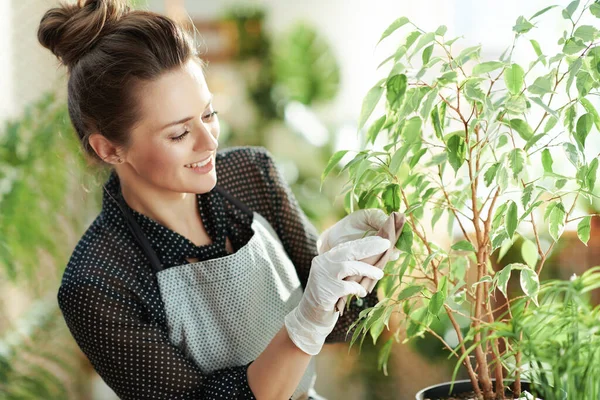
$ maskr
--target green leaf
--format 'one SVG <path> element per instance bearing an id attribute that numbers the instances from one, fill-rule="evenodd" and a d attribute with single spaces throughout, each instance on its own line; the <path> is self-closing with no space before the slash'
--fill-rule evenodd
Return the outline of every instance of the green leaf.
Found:
<path id="1" fill-rule="evenodd" d="M 481 49 L 481 45 L 477 45 L 470 47 L 466 48 L 460 52 L 458 56 L 455 59 L 458 65 L 462 65 L 468 61 L 473 57 L 479 57 L 479 54 Z"/>
<path id="2" fill-rule="evenodd" d="M 464 85 L 464 89 L 465 97 L 469 100 L 474 102 L 477 101 L 484 102 L 486 96 L 479 86 L 482 78 L 469 78 Z"/>
<path id="3" fill-rule="evenodd" d="M 566 212 L 564 206 L 562 202 L 558 202 L 552 209 L 549 216 L 549 232 L 554 241 L 558 241 L 559 237 L 561 236 L 564 229 Z"/>
<path id="4" fill-rule="evenodd" d="M 407 253 L 412 254 L 413 233 L 409 223 L 405 223 L 402 232 L 397 241 L 395 247 L 400 250 Z"/>
<path id="5" fill-rule="evenodd" d="M 402 131 L 402 135 L 405 139 L 407 143 L 414 143 L 420 138 L 422 125 L 422 121 L 419 116 L 415 116 L 408 120 L 404 127 Z"/>
<path id="6" fill-rule="evenodd" d="M 433 53 L 433 45 L 434 47 L 433 43 L 431 46 L 427 46 L 423 51 L 423 54 L 421 54 L 421 61 L 423 62 L 423 66 L 424 65 L 428 63 L 430 58 L 431 58 L 431 53 Z"/>
<path id="7" fill-rule="evenodd" d="M 594 17 L 600 18 L 600 4 L 596 3 L 592 3 L 594 4 L 590 5 L 589 9 L 592 15 L 596 16 Z"/>
<path id="8" fill-rule="evenodd" d="M 500 163 L 495 163 L 485 172 L 484 177 L 484 179 L 485 185 L 489 187 L 493 181 Z"/>
<path id="9" fill-rule="evenodd" d="M 594 192 L 595 190 L 595 186 L 597 174 L 598 166 L 598 160 L 599 159 L 595 158 L 590 162 L 585 178 L 585 185 L 590 192 Z"/>
<path id="10" fill-rule="evenodd" d="M 546 76 L 542 76 L 537 78 L 532 85 L 528 87 L 528 91 L 534 94 L 543 95 L 552 92 L 552 81 Z"/>
<path id="11" fill-rule="evenodd" d="M 547 133 L 548 132 L 555 126 L 558 121 L 558 118 L 552 117 L 548 119 L 548 120 L 544 127 L 543 133 Z"/>
<path id="12" fill-rule="evenodd" d="M 443 74 L 443 75 L 438 78 L 438 82 L 442 85 L 445 85 L 449 83 L 456 82 L 457 80 L 457 72 L 455 71 L 450 71 Z"/>
<path id="13" fill-rule="evenodd" d="M 578 6 L 580 2 L 579 0 L 575 0 L 577 1 L 572 1 L 562 12 L 562 14 L 563 18 L 567 19 L 571 19 Z"/>
<path id="14" fill-rule="evenodd" d="M 440 36 L 444 36 L 447 31 L 447 27 L 444 25 L 440 25 L 435 32 L 436 35 Z"/>
<path id="15" fill-rule="evenodd" d="M 508 157 L 509 165 L 513 173 L 513 177 L 516 178 L 520 175 L 523 170 L 525 162 L 525 157 L 526 155 L 524 150 L 520 148 L 516 148 L 511 150 Z"/>
<path id="16" fill-rule="evenodd" d="M 576 87 L 580 97 L 583 97 L 588 95 L 593 87 L 595 87 L 596 83 L 593 77 L 586 72 L 582 71 L 577 74 L 576 79 Z"/>
<path id="17" fill-rule="evenodd" d="M 423 120 L 426 120 L 428 115 L 432 112 L 432 110 L 433 104 L 437 97 L 439 92 L 439 91 L 435 89 L 428 93 L 421 107 L 420 114 Z"/>
<path id="18" fill-rule="evenodd" d="M 409 19 L 405 17 L 401 17 L 392 22 L 388 27 L 383 33 L 377 44 L 381 43 L 380 42 L 391 34 L 398 29 L 409 22 Z"/>
<path id="19" fill-rule="evenodd" d="M 532 192 L 534 187 L 533 184 L 529 184 L 524 188 L 523 193 L 521 197 L 521 199 L 524 209 L 526 209 L 531 199 Z"/>
<path id="20" fill-rule="evenodd" d="M 564 114 L 564 122 L 566 129 L 567 127 L 568 132 L 573 132 L 575 127 L 575 123 L 576 111 L 575 103 L 573 105 L 566 108 Z"/>
<path id="21" fill-rule="evenodd" d="M 579 38 L 583 40 L 583 42 L 590 42 L 594 40 L 598 35 L 598 30 L 592 26 L 588 25 L 582 25 L 577 28 L 574 33 L 574 36 Z"/>
<path id="22" fill-rule="evenodd" d="M 448 141 L 447 146 L 448 156 L 448 160 L 450 164 L 454 170 L 456 175 L 459 168 L 461 167 L 465 160 L 466 152 L 466 145 L 464 140 L 461 136 L 457 135 L 452 135 Z"/>
<path id="23" fill-rule="evenodd" d="M 365 97 L 363 101 L 358 125 L 358 130 L 362 129 L 371 114 L 379 101 L 383 93 L 384 89 L 381 85 L 385 82 L 385 79 L 381 79 L 376 85 L 371 88 Z"/>
<path id="24" fill-rule="evenodd" d="M 396 300 L 398 301 L 402 301 L 412 297 L 417 294 L 421 292 L 423 290 L 424 286 L 420 285 L 413 285 L 405 288 L 400 292 Z"/>
<path id="25" fill-rule="evenodd" d="M 521 248 L 521 255 L 526 264 L 531 268 L 534 269 L 537 263 L 538 259 L 538 250 L 536 245 L 532 241 L 528 239 L 524 239 Z"/>
<path id="26" fill-rule="evenodd" d="M 418 38 L 421 36 L 421 32 L 419 31 L 413 31 L 407 36 L 405 44 L 406 49 L 410 48 L 412 45 L 416 40 Z"/>
<path id="27" fill-rule="evenodd" d="M 384 324 L 385 322 L 383 317 L 386 309 L 386 307 L 381 306 L 376 308 L 372 313 L 369 318 L 371 322 L 367 329 L 369 329 L 369 332 L 373 340 L 373 344 L 376 344 L 377 339 L 383 330 Z"/>
<path id="28" fill-rule="evenodd" d="M 376 120 L 369 128 L 367 134 L 367 143 L 374 143 L 386 120 L 386 115 L 383 115 L 383 116 Z"/>
<path id="29" fill-rule="evenodd" d="M 326 167 L 321 176 L 321 186 L 322 188 L 322 184 L 326 177 L 344 156 L 348 151 L 349 150 L 342 150 L 335 152 L 331 157 Z"/>
<path id="30" fill-rule="evenodd" d="M 490 62 L 485 62 L 478 64 L 473 67 L 472 74 L 475 75 L 482 75 L 480 74 L 488 73 L 503 67 L 505 65 L 503 62 L 495 61 L 488 61 Z"/>
<path id="31" fill-rule="evenodd" d="M 417 52 L 426 45 L 430 43 L 434 40 L 435 40 L 435 34 L 432 32 L 428 32 L 421 36 L 418 43 L 413 51 L 415 53 Z"/>
<path id="32" fill-rule="evenodd" d="M 386 98 L 390 108 L 394 109 L 399 108 L 402 103 L 406 92 L 407 84 L 407 79 L 406 75 L 402 74 L 397 74 L 387 79 L 386 85 Z"/>
<path id="33" fill-rule="evenodd" d="M 506 189 L 508 185 L 508 180 L 509 178 L 508 173 L 506 169 L 503 165 L 501 165 L 498 170 L 496 178 L 497 183 L 503 193 Z"/>
<path id="34" fill-rule="evenodd" d="M 534 301 L 537 306 L 538 304 L 537 296 L 539 292 L 540 286 L 538 275 L 532 269 L 526 268 L 521 269 L 520 280 L 521 287 L 525 294 Z"/>
<path id="35" fill-rule="evenodd" d="M 590 101 L 585 98 L 580 98 L 579 100 L 580 102 L 588 113 L 592 114 L 593 116 L 594 123 L 599 133 L 600 131 L 600 116 L 598 112 L 594 106 L 592 105 Z"/>
<path id="36" fill-rule="evenodd" d="M 532 24 L 522 16 L 519 16 L 517 20 L 515 25 L 513 27 L 513 31 L 514 31 L 519 34 L 528 32 L 530 30 L 535 26 Z"/>
<path id="37" fill-rule="evenodd" d="M 400 207 L 400 187 L 397 183 L 392 183 L 387 186 L 384 190 L 382 194 L 382 200 L 388 214 L 399 211 Z"/>
<path id="38" fill-rule="evenodd" d="M 594 117 L 591 113 L 587 113 L 580 116 L 577 122 L 576 129 L 576 140 L 581 144 L 582 148 L 585 148 L 585 142 L 587 137 L 591 130 L 592 126 L 594 122 Z"/>
<path id="39" fill-rule="evenodd" d="M 462 240 L 458 242 L 457 242 L 451 246 L 452 251 L 453 250 L 462 251 L 470 251 L 474 252 L 476 251 L 472 243 L 466 240 Z"/>
<path id="40" fill-rule="evenodd" d="M 497 284 L 498 289 L 502 292 L 504 296 L 508 299 L 507 290 L 508 281 L 509 281 L 511 275 L 511 271 L 512 269 L 511 264 L 509 264 L 496 274 L 495 277 Z"/>
<path id="41" fill-rule="evenodd" d="M 428 310 L 431 315 L 436 316 L 439 314 L 440 310 L 443 305 L 445 301 L 445 297 L 442 293 L 438 292 L 437 292 L 435 293 L 434 293 L 428 305 Z"/>
<path id="42" fill-rule="evenodd" d="M 436 136 L 441 140 L 443 140 L 443 125 L 438 111 L 438 107 L 434 106 L 431 112 L 432 125 L 433 125 Z"/>
<path id="43" fill-rule="evenodd" d="M 542 164 L 544 167 L 544 172 L 553 172 L 552 169 L 552 163 L 554 162 L 552 159 L 552 155 L 550 154 L 550 150 L 546 149 L 545 148 L 542 152 Z"/>
<path id="44" fill-rule="evenodd" d="M 507 87 L 511 94 L 518 95 L 521 91 L 523 86 L 524 80 L 524 71 L 522 67 L 515 63 L 512 63 L 504 72 L 504 80 Z"/>
<path id="45" fill-rule="evenodd" d="M 530 97 L 531 102 L 532 101 L 541 107 L 549 114 L 554 118 L 558 118 L 558 116 L 557 112 L 546 105 L 541 98 L 535 97 Z"/>
<path id="46" fill-rule="evenodd" d="M 533 135 L 533 131 L 532 129 L 527 122 L 521 119 L 511 119 L 510 122 L 510 127 L 515 130 L 516 130 L 519 135 L 525 140 L 527 140 L 531 139 Z"/>
<path id="47" fill-rule="evenodd" d="M 507 211 L 505 219 L 506 225 L 506 229 L 509 238 L 512 238 L 514 233 L 516 230 L 518 223 L 518 215 L 517 206 L 515 202 L 509 199 Z"/>
<path id="48" fill-rule="evenodd" d="M 389 167 L 390 173 L 396 176 L 398 172 L 401 165 L 409 151 L 412 146 L 412 143 L 405 143 L 396 151 L 392 157 Z"/>
<path id="49" fill-rule="evenodd" d="M 538 58 L 543 56 L 543 54 L 541 48 L 539 44 L 536 40 L 531 39 L 530 42 Z M 546 63 L 545 59 L 542 59 L 542 62 L 545 67 Z"/>
<path id="50" fill-rule="evenodd" d="M 577 38 L 569 38 L 565 43 L 562 50 L 564 53 L 570 55 L 578 53 L 586 48 L 586 46 L 582 40 Z"/>
<path id="51" fill-rule="evenodd" d="M 378 359 L 378 370 L 384 369 L 383 370 L 384 376 L 388 376 L 387 365 L 388 360 L 391 353 L 391 351 L 394 339 L 393 337 L 392 337 L 388 339 L 379 352 Z"/>
<path id="52" fill-rule="evenodd" d="M 584 216 L 578 224 L 577 228 L 577 232 L 578 236 L 582 243 L 583 243 L 587 246 L 590 236 L 591 226 L 590 221 L 591 223 L 591 216 Z"/>
<path id="53" fill-rule="evenodd" d="M 508 113 L 512 114 L 521 115 L 526 111 L 528 104 L 526 100 L 525 96 L 521 95 L 513 96 L 515 95 L 510 95 L 505 101 L 504 105 Z"/>
<path id="54" fill-rule="evenodd" d="M 530 20 L 532 20 L 537 17 L 545 13 L 551 9 L 559 6 L 555 5 L 552 5 L 554 6 L 549 6 L 537 12 L 531 17 L 530 16 Z"/>

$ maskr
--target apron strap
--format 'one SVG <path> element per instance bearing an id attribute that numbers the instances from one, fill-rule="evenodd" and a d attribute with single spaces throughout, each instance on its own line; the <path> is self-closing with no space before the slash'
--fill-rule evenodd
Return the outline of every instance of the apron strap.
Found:
<path id="1" fill-rule="evenodd" d="M 253 215 L 253 211 L 242 202 L 236 198 L 231 195 L 228 191 L 221 187 L 216 185 L 214 189 L 222 195 L 230 202 L 236 206 L 245 213 L 252 219 Z"/>
<path id="2" fill-rule="evenodd" d="M 141 228 L 126 205 L 123 197 L 120 192 L 117 194 L 118 200 L 115 200 L 113 196 L 109 193 L 107 189 L 103 186 L 106 191 L 116 203 L 124 215 L 128 226 L 134 237 L 150 261 L 153 269 L 155 273 L 162 271 L 163 267 L 158 257 Z"/>
<path id="3" fill-rule="evenodd" d="M 113 197 L 103 184 L 104 189 L 107 193 L 116 203 L 125 217 L 128 227 L 136 240 L 150 261 L 154 272 L 157 273 L 164 269 L 157 255 L 146 236 L 132 214 L 129 210 L 120 191 L 117 195 L 118 200 Z M 244 212 L 252 219 L 253 217 L 253 211 L 248 208 L 245 204 L 233 196 L 226 190 L 219 186 L 215 186 L 214 189 L 221 194 L 228 200 Z"/>

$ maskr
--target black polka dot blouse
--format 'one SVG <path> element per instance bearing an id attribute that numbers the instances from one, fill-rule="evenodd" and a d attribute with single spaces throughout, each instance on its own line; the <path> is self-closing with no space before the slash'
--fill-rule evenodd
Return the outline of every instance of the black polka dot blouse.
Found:
<path id="1" fill-rule="evenodd" d="M 150 263 L 127 227 L 124 216 L 111 198 L 104 192 L 101 211 L 84 233 L 69 259 L 58 293 L 58 302 L 71 333 L 98 373 L 121 399 L 255 399 L 247 382 L 247 369 L 250 363 L 205 373 L 169 341 L 165 310 L 159 292 L 159 287 Z M 306 284 L 312 259 L 317 255 L 316 241 L 319 234 L 303 212 L 268 150 L 263 147 L 248 146 L 228 148 L 217 152 L 215 166 L 219 185 L 267 219 L 276 231 L 296 269 L 303 288 Z M 186 264 L 186 258 L 205 260 L 226 256 L 225 238 L 229 237 L 235 251 L 244 245 L 252 235 L 250 217 L 221 197 L 217 190 L 197 195 L 200 214 L 213 243 L 199 246 L 154 220 L 129 208 L 149 240 L 164 268 Z M 350 339 L 346 332 L 361 310 L 377 304 L 376 291 L 372 291 L 359 306 L 353 301 L 325 342 L 338 342 Z M 118 177 L 113 170 L 105 185 L 113 196 L 121 191 Z"/>

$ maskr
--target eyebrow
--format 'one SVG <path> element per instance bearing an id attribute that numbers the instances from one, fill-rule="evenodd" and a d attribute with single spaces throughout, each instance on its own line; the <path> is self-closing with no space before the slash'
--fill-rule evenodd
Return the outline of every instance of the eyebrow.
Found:
<path id="1" fill-rule="evenodd" d="M 188 121 L 195 117 L 191 116 L 190 117 L 186 117 L 180 120 L 169 123 L 165 125 L 159 129 L 161 131 L 169 127 L 183 123 Z M 213 94 L 211 94 L 208 102 L 204 108 L 207 108 L 211 103 L 213 99 Z"/>

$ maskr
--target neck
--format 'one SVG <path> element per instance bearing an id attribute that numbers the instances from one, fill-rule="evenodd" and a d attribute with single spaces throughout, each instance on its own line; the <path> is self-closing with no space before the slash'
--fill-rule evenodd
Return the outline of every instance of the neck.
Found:
<path id="1" fill-rule="evenodd" d="M 133 177 L 126 173 L 118 173 L 122 195 L 129 207 L 142 214 L 149 217 L 168 228 L 185 236 L 197 230 L 198 222 L 200 218 L 199 212 L 197 204 L 196 194 L 176 192 L 159 188 L 138 177 L 140 176 Z"/>

